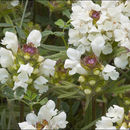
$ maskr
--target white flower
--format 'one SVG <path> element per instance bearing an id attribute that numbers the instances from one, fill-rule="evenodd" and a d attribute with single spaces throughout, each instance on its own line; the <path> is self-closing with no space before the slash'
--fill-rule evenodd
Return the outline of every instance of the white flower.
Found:
<path id="1" fill-rule="evenodd" d="M 114 127 L 112 121 L 110 118 L 104 116 L 100 118 L 102 119 L 96 122 L 96 130 L 107 129 L 117 130 L 116 129 L 115 125 Z"/>
<path id="2" fill-rule="evenodd" d="M 41 130 L 48 129 L 54 129 L 65 128 L 67 123 L 69 123 L 66 120 L 66 114 L 65 112 L 61 112 L 58 114 L 57 115 L 58 110 L 56 109 L 55 108 L 55 103 L 51 100 L 49 100 L 46 105 L 42 106 L 40 109 L 38 113 L 38 116 L 37 116 L 33 113 L 29 113 L 26 117 L 26 122 L 19 123 L 19 126 L 22 130 L 23 128 L 26 129 L 30 127 L 30 128 L 32 127 L 34 129 L 43 129 Z M 38 124 L 40 125 L 37 125 Z"/>
<path id="3" fill-rule="evenodd" d="M 85 69 L 80 65 L 80 61 L 81 53 L 77 50 L 70 48 L 67 50 L 67 56 L 71 59 L 68 59 L 65 61 L 64 68 L 69 68 L 73 69 L 69 71 L 69 74 L 72 75 L 76 73 L 82 74 L 86 74 L 87 73 Z"/>
<path id="4" fill-rule="evenodd" d="M 40 45 L 41 40 L 42 36 L 40 31 L 36 30 L 32 30 L 27 38 L 27 45 L 29 43 L 33 43 L 35 47 L 39 47 Z"/>
<path id="5" fill-rule="evenodd" d="M 8 50 L 1 47 L 0 50 L 0 63 L 2 67 L 7 68 L 12 66 L 14 61 L 13 58 L 12 52 Z"/>
<path id="6" fill-rule="evenodd" d="M 38 77 L 34 82 L 34 87 L 39 90 L 39 93 L 47 92 L 48 88 L 49 87 L 45 84 L 49 81 L 47 79 L 42 76 Z"/>
<path id="7" fill-rule="evenodd" d="M 49 75 L 53 76 L 55 71 L 55 68 L 54 67 L 56 63 L 56 61 L 50 59 L 46 59 L 45 62 L 44 60 L 40 67 L 40 73 L 45 75 L 46 76 L 51 76 Z"/>
<path id="8" fill-rule="evenodd" d="M 66 120 L 66 113 L 64 112 L 62 112 L 60 113 L 56 116 L 51 119 L 50 122 L 50 126 L 52 126 L 48 129 L 56 128 L 55 129 L 63 128 L 62 129 L 66 127 L 66 125 L 68 122 Z"/>
<path id="9" fill-rule="evenodd" d="M 22 64 L 21 64 L 19 69 L 18 69 L 17 73 L 24 72 L 26 72 L 30 77 L 33 71 L 33 67 L 28 63 L 26 65 Z"/>
<path id="10" fill-rule="evenodd" d="M 119 76 L 119 72 L 116 71 L 114 66 L 112 66 L 108 64 L 107 64 L 104 69 L 103 68 L 102 74 L 105 80 L 108 80 L 109 78 L 109 77 L 113 80 L 117 80 L 117 79 Z"/>
<path id="11" fill-rule="evenodd" d="M 120 107 L 116 105 L 113 105 L 113 107 L 111 107 L 108 109 L 108 113 L 106 113 L 106 116 L 112 119 L 112 122 L 115 123 L 116 122 L 121 123 L 124 117 L 124 108 Z"/>
<path id="12" fill-rule="evenodd" d="M 5 84 L 9 77 L 9 74 L 5 68 L 0 68 L 0 82 L 3 84 Z"/>
<path id="13" fill-rule="evenodd" d="M 123 123 L 124 115 L 124 108 L 120 107 L 117 105 L 112 105 L 114 106 L 109 108 L 107 114 L 106 112 L 106 116 L 102 116 L 101 119 L 102 120 L 97 121 L 96 124 L 96 129 L 100 129 L 98 130 L 103 129 L 116 129 L 114 130 L 118 129 L 115 127 L 120 126 L 121 126 L 120 129 L 125 129 L 125 126 L 124 128 L 122 121 Z M 118 126 L 115 126 L 116 125 Z"/>
<path id="14" fill-rule="evenodd" d="M 17 77 L 19 81 L 24 82 L 28 81 L 29 79 L 28 74 L 24 71 L 22 71 Z"/>
<path id="15" fill-rule="evenodd" d="M 15 34 L 11 32 L 8 32 L 8 30 L 5 34 L 5 36 L 1 43 L 2 45 L 6 45 L 7 50 L 8 49 L 10 49 L 15 53 L 17 53 L 18 47 L 18 40 L 16 34 Z"/>
<path id="16" fill-rule="evenodd" d="M 12 2 L 11 0 L 11 5 L 14 7 L 18 5 L 19 4 L 19 0 L 13 0 Z"/>
<path id="17" fill-rule="evenodd" d="M 21 129 L 22 130 L 38 130 L 33 126 L 31 125 L 27 122 L 21 122 L 23 123 L 18 123 L 18 124 Z"/>
<path id="18" fill-rule="evenodd" d="M 116 67 L 123 69 L 125 69 L 125 68 L 128 63 L 128 57 L 127 53 L 123 54 L 122 54 L 114 59 L 114 63 Z"/>
<path id="19" fill-rule="evenodd" d="M 103 37 L 101 36 L 99 36 L 97 37 L 93 40 L 91 44 L 92 48 L 93 51 L 96 56 L 99 57 L 101 53 L 101 52 L 104 48 L 105 41 Z"/>
<path id="20" fill-rule="evenodd" d="M 28 85 L 28 84 L 21 81 L 16 81 L 14 84 L 13 90 L 15 90 L 19 87 L 20 87 L 24 88 L 24 92 L 26 93 Z"/>

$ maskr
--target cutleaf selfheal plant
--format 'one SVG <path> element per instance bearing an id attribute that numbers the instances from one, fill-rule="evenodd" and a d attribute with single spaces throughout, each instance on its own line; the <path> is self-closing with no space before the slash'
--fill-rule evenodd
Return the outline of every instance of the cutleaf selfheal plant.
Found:
<path id="1" fill-rule="evenodd" d="M 48 91 L 48 85 L 47 85 L 49 78 L 49 76 L 53 76 L 54 74 L 55 69 L 54 67 L 56 63 L 56 61 L 49 59 L 44 59 L 38 52 L 38 48 L 40 45 L 40 43 L 42 36 L 39 30 L 33 30 L 33 32 L 32 30 L 27 38 L 27 42 L 21 46 L 18 41 L 17 37 L 14 33 L 10 32 L 6 32 L 4 37 L 1 43 L 4 46 L 0 48 L 0 66 L 1 64 L 0 73 L 0 82 L 3 84 L 5 84 L 13 89 L 15 97 L 18 97 L 22 98 L 27 91 L 28 89 L 32 91 L 38 91 L 39 94 L 41 94 Z M 18 93 L 21 88 L 23 91 L 24 92 L 19 94 L 21 95 L 16 94 Z"/>

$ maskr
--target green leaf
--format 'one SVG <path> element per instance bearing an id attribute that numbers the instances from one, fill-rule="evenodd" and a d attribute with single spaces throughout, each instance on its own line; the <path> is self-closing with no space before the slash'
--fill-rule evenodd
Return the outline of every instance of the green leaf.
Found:
<path id="1" fill-rule="evenodd" d="M 64 46 L 59 46 L 49 45 L 41 44 L 41 47 L 48 50 L 55 51 L 57 52 L 66 50 Z"/>
<path id="2" fill-rule="evenodd" d="M 72 115 L 75 115 L 79 107 L 80 103 L 81 102 L 78 101 L 74 102 L 74 103 L 72 107 Z"/>
<path id="3" fill-rule="evenodd" d="M 113 94 L 117 94 L 124 93 L 130 91 L 130 84 L 126 85 L 125 85 L 118 87 L 114 88 L 116 87 L 114 87 L 108 90 L 108 92 L 114 93 L 113 92 L 115 93 Z"/>
<path id="4" fill-rule="evenodd" d="M 63 14 L 64 15 L 69 18 L 70 18 L 70 13 L 69 9 L 67 9 L 62 12 Z"/>
<path id="5" fill-rule="evenodd" d="M 58 37 L 63 37 L 64 36 L 64 32 L 54 32 L 53 34 Z"/>
<path id="6" fill-rule="evenodd" d="M 49 30 L 44 31 L 42 32 L 42 36 L 45 37 L 49 35 L 53 35 L 53 32 Z"/>
<path id="7" fill-rule="evenodd" d="M 99 118 L 95 120 L 86 126 L 80 129 L 82 130 L 86 130 L 90 128 L 91 127 L 96 124 L 96 122 L 101 118 Z"/>
<path id="8" fill-rule="evenodd" d="M 57 97 L 60 98 L 64 98 L 74 96 L 76 93 L 77 95 L 78 90 L 75 91 L 66 93 L 59 96 Z"/>
<path id="9" fill-rule="evenodd" d="M 66 59 L 67 58 L 66 51 L 62 51 L 53 55 L 47 56 L 44 58 L 49 58 L 55 60 L 62 59 Z"/>
<path id="10" fill-rule="evenodd" d="M 12 27 L 12 25 L 7 23 L 0 23 L 0 27 Z"/>
<path id="11" fill-rule="evenodd" d="M 40 103 L 42 105 L 44 105 L 46 102 L 47 104 L 48 98 L 45 98 L 41 100 Z"/>
<path id="12" fill-rule="evenodd" d="M 24 93 L 24 88 L 20 87 L 19 86 L 16 90 L 16 96 L 21 97 Z"/>
<path id="13" fill-rule="evenodd" d="M 8 98 L 10 99 L 14 98 L 14 93 L 12 89 L 13 88 L 11 88 L 7 86 L 3 88 L 2 91 L 3 95 Z"/>
<path id="14" fill-rule="evenodd" d="M 65 22 L 61 19 L 59 19 L 54 23 L 61 28 L 63 28 L 65 24 Z"/>
<path id="15" fill-rule="evenodd" d="M 22 39 L 26 39 L 26 37 L 22 29 L 17 26 L 16 25 L 16 29 L 20 38 Z"/>

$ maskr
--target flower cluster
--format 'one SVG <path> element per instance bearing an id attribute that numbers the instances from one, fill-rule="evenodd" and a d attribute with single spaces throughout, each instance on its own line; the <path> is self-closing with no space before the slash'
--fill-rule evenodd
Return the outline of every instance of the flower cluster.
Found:
<path id="1" fill-rule="evenodd" d="M 25 129 L 37 130 L 52 129 L 56 129 L 65 128 L 67 123 L 69 123 L 66 120 L 66 113 L 64 112 L 58 112 L 57 108 L 56 110 L 55 107 L 55 103 L 51 100 L 50 100 L 45 104 L 47 105 L 43 105 L 40 109 L 38 113 L 38 116 L 36 116 L 33 112 L 28 114 L 27 113 L 26 120 L 27 121 L 20 123 L 19 122 L 19 126 L 22 130 Z"/>
<path id="2" fill-rule="evenodd" d="M 77 73 L 80 74 L 79 80 L 80 84 L 80 88 L 84 90 L 85 93 L 91 93 L 91 87 L 95 85 L 96 86 L 104 86 L 104 81 L 111 80 L 117 80 L 119 76 L 119 72 L 116 71 L 116 67 L 118 68 L 125 69 L 129 65 L 130 47 L 130 31 L 128 27 L 130 23 L 129 19 L 130 13 L 128 8 L 130 4 L 127 0 L 125 3 L 117 1 L 102 1 L 100 5 L 95 3 L 91 1 L 78 1 L 72 5 L 71 23 L 74 27 L 69 30 L 69 39 L 68 43 L 74 46 L 67 49 L 67 55 L 69 59 L 66 60 L 64 65 L 65 69 L 69 69 L 69 75 L 73 75 Z M 107 56 L 110 57 L 108 61 L 105 61 L 103 57 Z M 101 87 L 93 88 L 94 90 L 99 91 Z M 98 83 L 102 80 L 102 83 Z M 115 64 L 115 66 L 112 65 Z"/>
<path id="3" fill-rule="evenodd" d="M 5 35 L 5 36 L 1 43 L 4 46 L 6 46 L 6 48 L 2 47 L 0 49 L 0 66 L 1 64 L 0 73 L 0 81 L 2 84 L 6 84 L 11 87 L 12 87 L 16 95 L 16 91 L 15 90 L 21 87 L 22 89 L 23 87 L 25 94 L 28 88 L 33 90 L 34 88 L 39 91 L 40 94 L 47 91 L 48 89 L 48 84 L 47 86 L 48 78 L 49 76 L 53 76 L 54 74 L 55 69 L 54 67 L 56 63 L 57 62 L 50 59 L 44 59 L 44 57 L 40 56 L 38 52 L 38 47 L 40 46 L 40 42 L 42 37 L 41 33 L 37 30 L 33 30 L 28 36 L 26 44 L 23 44 L 22 48 L 18 43 L 18 40 L 16 35 L 14 33 L 10 32 L 6 32 Z"/>
<path id="4" fill-rule="evenodd" d="M 73 4 L 72 6 L 71 23 L 72 24 L 74 28 L 69 30 L 69 44 L 71 44 L 76 47 L 77 50 L 80 50 L 81 54 L 85 54 L 85 51 L 89 52 L 93 52 L 99 58 L 101 54 L 106 55 L 110 54 L 112 53 L 114 48 L 119 49 L 124 48 L 125 52 L 122 53 L 115 57 L 114 62 L 115 66 L 123 69 L 129 64 L 128 59 L 130 55 L 130 29 L 128 28 L 130 25 L 129 17 L 130 15 L 129 6 L 130 8 L 130 2 L 126 1 L 125 3 L 117 1 L 103 1 L 102 0 L 101 5 L 93 3 L 92 1 L 77 1 L 79 2 Z"/>
<path id="5" fill-rule="evenodd" d="M 96 128 L 97 130 L 100 129 L 112 129 L 116 130 L 117 128 L 120 129 L 125 129 L 130 128 L 130 124 L 129 122 L 130 118 L 129 114 L 127 117 L 124 112 L 124 108 L 120 107 L 116 105 L 112 105 L 114 106 L 109 108 L 107 114 L 106 112 L 106 116 L 102 116 L 101 119 L 102 120 L 97 121 L 96 124 Z"/>

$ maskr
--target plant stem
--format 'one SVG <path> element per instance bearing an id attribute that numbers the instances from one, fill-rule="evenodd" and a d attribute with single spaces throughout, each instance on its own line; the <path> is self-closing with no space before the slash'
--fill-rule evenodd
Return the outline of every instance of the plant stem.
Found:
<path id="1" fill-rule="evenodd" d="M 67 50 L 68 48 L 68 46 L 64 38 L 65 37 L 61 37 L 63 41 L 66 48 Z"/>
<path id="2" fill-rule="evenodd" d="M 95 95 L 92 99 L 92 121 L 95 121 L 96 119 L 96 97 Z M 95 129 L 95 126 L 93 126 L 92 129 Z"/>
<path id="3" fill-rule="evenodd" d="M 20 122 L 24 121 L 24 106 L 23 102 L 20 101 Z"/>
<path id="4" fill-rule="evenodd" d="M 105 115 L 106 111 L 106 103 L 104 101 L 103 103 L 102 106 L 103 104 L 102 109 L 102 116 Z"/>
<path id="5" fill-rule="evenodd" d="M 28 0 L 26 0 L 26 1 L 23 13 L 21 21 L 20 28 L 22 28 L 23 21 L 25 16 L 26 8 L 27 10 Z"/>

